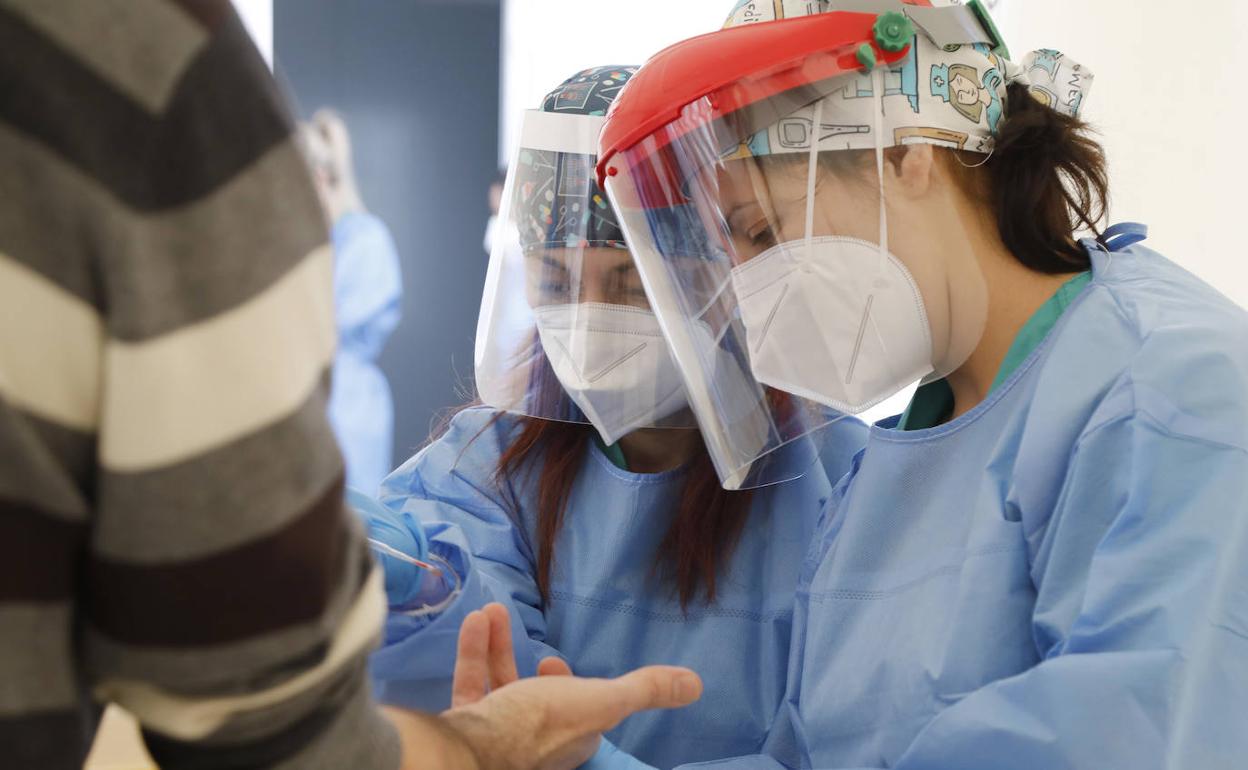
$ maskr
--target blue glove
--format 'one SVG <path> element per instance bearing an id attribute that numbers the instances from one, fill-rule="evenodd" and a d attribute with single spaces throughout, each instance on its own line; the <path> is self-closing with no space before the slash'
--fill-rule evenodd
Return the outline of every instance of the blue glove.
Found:
<path id="1" fill-rule="evenodd" d="M 389 509 L 371 497 L 348 487 L 346 494 L 347 502 L 364 523 L 367 529 L 369 538 L 382 542 L 396 550 L 422 561 L 428 561 L 428 544 L 423 526 L 405 514 Z M 412 564 L 378 552 L 374 549 L 374 555 L 382 565 L 385 577 L 385 587 L 389 604 L 392 608 L 407 607 L 417 602 L 428 587 L 425 583 L 426 571 Z"/>

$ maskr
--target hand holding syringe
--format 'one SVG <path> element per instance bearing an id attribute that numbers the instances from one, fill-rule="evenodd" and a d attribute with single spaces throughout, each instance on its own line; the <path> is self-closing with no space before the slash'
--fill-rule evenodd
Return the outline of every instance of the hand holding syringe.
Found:
<path id="1" fill-rule="evenodd" d="M 462 579 L 458 571 L 442 557 L 431 551 L 422 524 L 410 515 L 388 508 L 367 495 L 348 489 L 346 497 L 348 503 L 368 529 L 368 543 L 384 571 L 387 597 L 391 612 L 420 617 L 438 614 L 452 603 L 462 588 Z"/>

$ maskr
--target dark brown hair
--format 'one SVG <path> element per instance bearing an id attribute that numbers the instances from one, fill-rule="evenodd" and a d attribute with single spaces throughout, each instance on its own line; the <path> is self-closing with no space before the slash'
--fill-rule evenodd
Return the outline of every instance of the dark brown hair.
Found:
<path id="1" fill-rule="evenodd" d="M 1091 260 L 1075 238 L 1076 232 L 1085 228 L 1099 239 L 1109 197 L 1109 184 L 1105 154 L 1086 123 L 1042 104 L 1021 84 L 1008 85 L 1006 107 L 992 153 L 988 157 L 967 151 L 939 150 L 938 155 L 962 191 L 989 211 L 1005 246 L 1022 264 L 1040 273 L 1057 274 L 1087 270 Z M 842 178 L 856 174 L 874 175 L 875 152 L 834 150 L 819 152 L 820 167 Z M 801 172 L 806 160 L 798 153 L 759 157 L 762 166 Z M 908 150 L 905 145 L 886 148 L 885 159 L 898 164 Z"/>
<path id="2" fill-rule="evenodd" d="M 1088 125 L 1079 119 L 1058 112 L 1034 99 L 1023 84 L 1010 84 L 1007 91 L 1006 110 L 993 151 L 985 163 L 982 157 L 963 152 L 949 159 L 963 161 L 947 164 L 966 193 L 991 208 L 1003 244 L 1025 266 L 1040 273 L 1054 274 L 1087 270 L 1090 258 L 1074 238 L 1077 230 L 1085 228 L 1100 237 L 1099 226 L 1105 215 L 1110 190 L 1104 150 L 1092 136 Z"/>

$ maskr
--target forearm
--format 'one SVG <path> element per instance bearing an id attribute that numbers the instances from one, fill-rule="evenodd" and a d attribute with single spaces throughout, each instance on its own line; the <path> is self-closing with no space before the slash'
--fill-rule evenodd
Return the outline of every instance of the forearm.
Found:
<path id="1" fill-rule="evenodd" d="M 318 698 L 310 694 L 299 699 L 304 704 L 313 703 L 295 722 L 286 723 L 279 729 L 264 729 L 266 719 L 285 719 L 292 704 L 283 704 L 273 709 L 241 715 L 212 736 L 190 741 L 144 729 L 144 739 L 155 762 L 160 768 L 262 768 L 276 770 L 331 768 L 351 768 L 355 770 L 395 770 L 402 767 L 400 737 L 391 723 L 380 714 L 369 693 L 367 685 L 357 669 L 339 679 L 338 687 Z"/>
<path id="2" fill-rule="evenodd" d="M 97 686 L 98 697 L 125 705 L 144 725 L 149 747 L 162 768 L 199 767 L 210 756 L 213 767 L 301 767 L 313 757 L 333 756 L 337 765 L 370 770 L 388 770 L 398 766 L 398 742 L 389 726 L 378 718 L 364 674 L 364 659 L 374 635 L 381 607 L 379 582 L 375 577 L 361 594 L 323 654 L 309 661 L 286 654 L 266 663 L 248 655 L 230 671 L 252 671 L 268 680 L 246 679 L 236 686 L 216 658 L 202 663 L 208 670 L 189 687 L 149 676 L 142 679 L 125 677 L 122 670 Z M 244 648 L 232 644 L 234 654 L 240 657 Z M 286 661 L 286 669 L 277 670 L 278 660 Z M 167 655 L 165 665 L 177 663 Z M 97 648 L 96 656 L 110 652 Z M 286 633 L 293 645 L 298 639 Z"/>
<path id="3" fill-rule="evenodd" d="M 467 740 L 446 718 L 383 706 L 380 711 L 398 731 L 402 748 L 402 763 L 399 770 L 484 770 Z"/>

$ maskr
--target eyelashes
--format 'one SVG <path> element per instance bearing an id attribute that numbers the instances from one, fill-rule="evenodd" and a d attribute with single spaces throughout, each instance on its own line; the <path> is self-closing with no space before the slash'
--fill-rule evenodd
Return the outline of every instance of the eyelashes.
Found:
<path id="1" fill-rule="evenodd" d="M 583 286 L 575 287 L 567 271 L 552 270 L 538 280 L 537 289 L 542 297 L 552 302 L 571 301 L 577 297 L 592 294 L 600 297 L 613 304 L 638 305 L 647 305 L 648 301 L 638 274 L 613 276 L 599 287 L 600 292 L 590 292 Z"/>
<path id="2" fill-rule="evenodd" d="M 764 249 L 769 248 L 777 243 L 774 231 L 768 223 L 763 222 L 749 230 L 746 234 L 750 244 L 753 248 Z"/>

